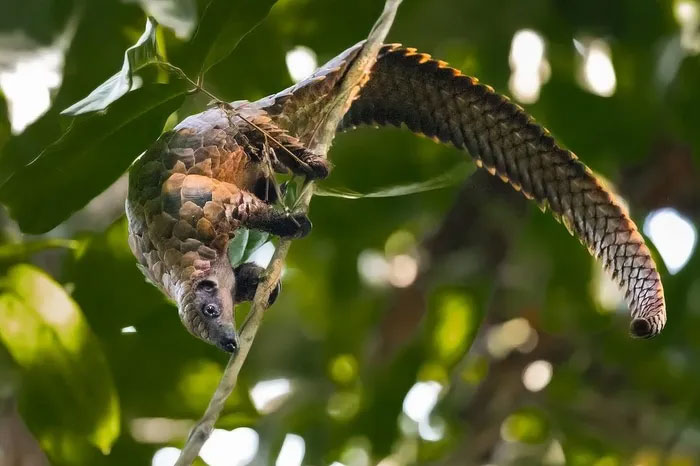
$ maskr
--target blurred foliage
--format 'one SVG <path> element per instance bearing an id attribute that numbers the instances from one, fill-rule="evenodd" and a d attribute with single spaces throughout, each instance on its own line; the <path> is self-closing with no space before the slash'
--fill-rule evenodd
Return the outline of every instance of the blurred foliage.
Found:
<path id="1" fill-rule="evenodd" d="M 306 440 L 305 464 L 372 465 L 389 456 L 398 464 L 613 465 L 697 464 L 700 457 L 700 373 L 700 253 L 675 275 L 663 273 L 670 324 L 659 338 L 644 342 L 628 339 L 626 311 L 605 308 L 594 295 L 597 266 L 563 227 L 479 171 L 455 186 L 397 197 L 352 200 L 318 196 L 312 203 L 313 235 L 294 243 L 284 276 L 284 291 L 267 316 L 218 428 L 253 427 L 261 437 L 255 464 L 273 464 L 287 432 Z M 186 82 L 150 64 L 138 70 L 139 85 L 100 112 L 73 117 L 59 114 L 118 72 L 126 50 L 139 40 L 148 14 L 160 23 L 155 35 L 158 53 L 195 78 L 199 70 L 207 70 L 205 87 L 221 98 L 254 100 L 291 85 L 284 54 L 298 44 L 312 48 L 321 63 L 365 37 L 381 8 L 380 1 L 268 0 L 100 0 L 11 0 L 0 17 L 0 73 L 41 47 L 59 44 L 64 52 L 61 86 L 52 93 L 50 109 L 19 134 L 10 134 L 5 98 L 0 98 L 0 200 L 9 209 L 0 218 L 0 449 L 6 400 L 17 400 L 21 417 L 54 464 L 149 464 L 158 448 L 183 445 L 187 428 L 138 428 L 155 419 L 192 422 L 205 410 L 227 357 L 184 331 L 173 304 L 143 279 L 127 246 L 125 219 L 108 217 L 124 200 L 123 172 L 161 131 L 209 104 L 208 96 L 187 94 Z M 552 76 L 528 110 L 592 168 L 618 186 L 639 226 L 650 211 L 670 205 L 700 226 L 700 57 L 681 50 L 674 1 L 639 0 L 571 2 L 554 1 L 404 0 L 389 39 L 419 48 L 508 94 L 510 44 L 516 31 L 531 27 L 543 36 Z M 331 153 L 335 169 L 323 189 L 343 193 L 434 184 L 464 159 L 455 150 L 395 129 L 364 129 L 338 136 Z M 616 94 L 606 99 L 590 93 L 579 85 L 580 60 L 572 39 L 603 38 L 610 46 L 617 79 Z M 417 279 L 405 287 L 368 283 L 359 272 L 366 257 L 397 264 L 407 256 L 420 262 Z M 429 420 L 433 438 L 403 412 L 405 395 L 417 381 L 437 381 L 443 386 Z M 256 409 L 250 391 L 258 381 L 289 378 L 293 392 L 274 409 Z M 521 377 L 530 363 L 542 359 L 553 363 L 552 381 L 540 392 L 527 391 Z M 503 323 L 522 316 L 529 322 L 529 333 L 517 334 Z"/>
<path id="2" fill-rule="evenodd" d="M 0 91 L 0 151 L 11 135 L 11 129 L 7 112 L 8 112 L 6 101 L 4 95 Z"/>
<path id="3" fill-rule="evenodd" d="M 75 462 L 84 456 L 78 447 L 86 439 L 104 453 L 108 453 L 114 440 L 119 434 L 119 408 L 110 372 L 98 341 L 89 328 L 79 308 L 62 287 L 40 270 L 30 265 L 18 265 L 9 269 L 3 281 L 0 299 L 0 339 L 22 371 L 22 395 L 20 399 L 23 416 L 50 454 Z M 80 416 L 74 415 L 78 409 Z"/>

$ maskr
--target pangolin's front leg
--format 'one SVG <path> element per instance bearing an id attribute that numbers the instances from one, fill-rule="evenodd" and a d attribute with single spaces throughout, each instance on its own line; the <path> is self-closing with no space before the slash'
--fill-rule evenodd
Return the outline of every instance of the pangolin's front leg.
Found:
<path id="1" fill-rule="evenodd" d="M 307 215 L 303 212 L 288 212 L 282 209 L 264 202 L 250 192 L 242 191 L 224 202 L 222 205 L 232 224 L 231 231 L 235 231 L 240 225 L 253 229 L 264 231 L 276 236 L 287 238 L 300 238 L 305 236 L 310 232 L 312 225 Z"/>

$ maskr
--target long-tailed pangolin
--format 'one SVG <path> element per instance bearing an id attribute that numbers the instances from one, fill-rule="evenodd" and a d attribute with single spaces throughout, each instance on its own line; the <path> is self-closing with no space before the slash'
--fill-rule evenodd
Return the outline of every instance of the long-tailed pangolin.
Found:
<path id="1" fill-rule="evenodd" d="M 130 244 L 146 276 L 177 303 L 183 324 L 192 334 L 229 352 L 236 350 L 237 340 L 233 322 L 234 304 L 253 297 L 262 269 L 249 263 L 233 269 L 226 254 L 229 240 L 241 225 L 285 237 L 304 237 L 312 226 L 304 213 L 287 213 L 272 202 L 276 198 L 271 191 L 271 168 L 319 179 L 328 175 L 327 161 L 307 150 L 346 72 L 362 45 L 358 44 L 327 63 L 307 79 L 290 88 L 255 102 L 238 101 L 228 108 L 218 106 L 188 118 L 164 135 L 132 165 L 126 209 L 129 221 Z M 625 292 L 632 315 L 631 333 L 638 337 L 652 337 L 660 332 L 666 323 L 665 301 L 659 273 L 640 233 L 618 201 L 573 153 L 564 149 L 520 107 L 474 79 L 425 54 L 394 44 L 383 47 L 361 90 L 344 117 L 339 130 L 350 129 L 362 124 L 402 126 L 468 152 L 477 164 L 552 212 L 601 262 Z"/>

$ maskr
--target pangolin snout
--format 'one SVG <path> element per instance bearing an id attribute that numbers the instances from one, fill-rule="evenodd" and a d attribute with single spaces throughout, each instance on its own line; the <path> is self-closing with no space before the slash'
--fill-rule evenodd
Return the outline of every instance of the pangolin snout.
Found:
<path id="1" fill-rule="evenodd" d="M 226 332 L 219 340 L 218 345 L 221 349 L 229 353 L 233 353 L 238 350 L 239 346 L 239 341 L 238 336 L 235 331 L 231 330 Z"/>

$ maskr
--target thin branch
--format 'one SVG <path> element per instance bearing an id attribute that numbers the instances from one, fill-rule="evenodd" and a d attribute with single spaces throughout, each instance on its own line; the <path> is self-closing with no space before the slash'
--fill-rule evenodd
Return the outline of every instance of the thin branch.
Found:
<path id="1" fill-rule="evenodd" d="M 258 287 L 249 313 L 241 329 L 239 350 L 231 356 L 220 382 L 201 420 L 195 425 L 178 458 L 175 466 L 189 466 L 196 459 L 202 446 L 211 433 L 227 399 L 235 388 L 240 370 L 249 352 L 265 311 L 270 295 L 281 275 L 283 264 L 291 244 L 291 240 L 281 240 L 266 271 L 265 278 Z M 384 10 L 372 29 L 365 44 L 340 84 L 337 96 L 329 106 L 329 110 L 308 148 L 312 153 L 326 155 L 335 136 L 337 127 L 344 114 L 363 83 L 375 61 L 378 53 L 393 22 L 397 10 L 402 0 L 386 0 Z M 307 211 L 313 192 L 311 188 L 302 193 L 301 206 Z"/>
<path id="2" fill-rule="evenodd" d="M 239 112 L 229 103 L 221 99 L 202 86 L 202 77 L 200 76 L 196 82 L 192 79 L 179 67 L 174 65 L 167 61 L 157 60 L 155 63 L 171 72 L 175 73 L 177 77 L 186 81 L 194 88 L 187 93 L 192 93 L 201 92 L 211 99 L 223 110 L 230 116 L 236 116 L 261 133 L 272 141 L 280 148 L 285 151 L 300 165 L 308 170 L 309 168 L 305 162 L 299 158 L 291 151 L 267 131 L 259 126 Z"/>
<path id="3" fill-rule="evenodd" d="M 313 152 L 319 154 L 327 154 L 335 134 L 337 127 L 363 83 L 375 61 L 378 53 L 393 22 L 398 8 L 402 0 L 386 0 L 384 10 L 371 30 L 363 47 L 346 73 L 333 102 L 329 105 L 326 115 L 315 131 L 309 149 Z"/>

